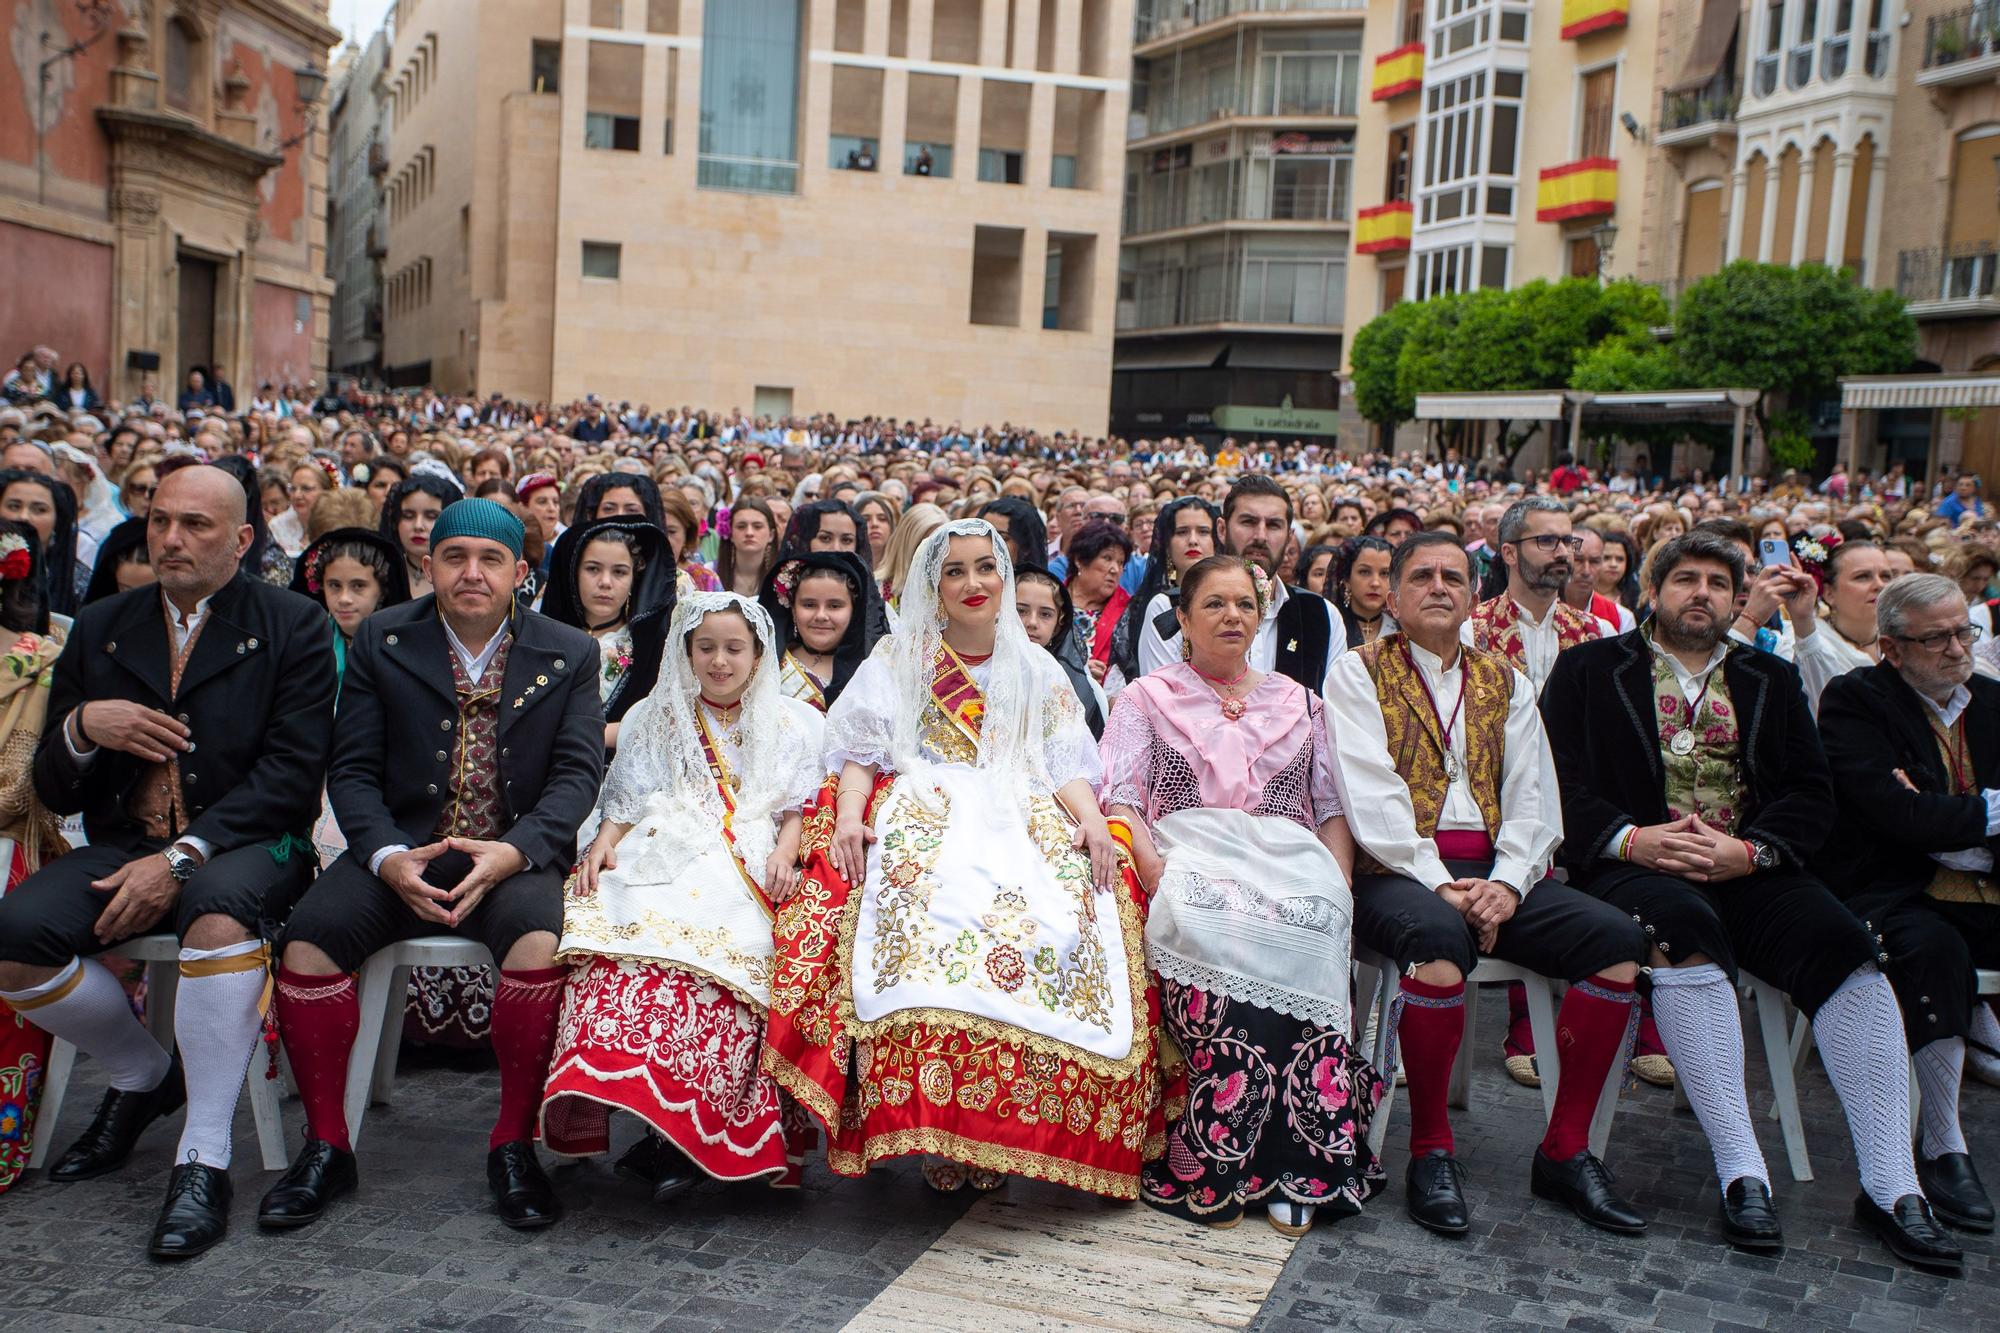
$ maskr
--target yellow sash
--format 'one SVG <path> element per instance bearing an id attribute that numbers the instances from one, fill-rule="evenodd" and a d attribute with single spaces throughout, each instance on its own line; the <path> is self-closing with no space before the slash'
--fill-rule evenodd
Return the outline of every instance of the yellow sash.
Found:
<path id="1" fill-rule="evenodd" d="M 731 857 L 755 899 L 766 915 L 775 919 L 775 908 L 743 863 L 737 852 L 733 824 L 736 808 L 735 796 L 736 778 L 729 770 L 720 748 L 715 742 L 704 710 L 698 704 L 694 711 L 698 723 L 705 760 L 716 783 L 725 811 L 722 826 L 723 837 L 731 852 Z"/>

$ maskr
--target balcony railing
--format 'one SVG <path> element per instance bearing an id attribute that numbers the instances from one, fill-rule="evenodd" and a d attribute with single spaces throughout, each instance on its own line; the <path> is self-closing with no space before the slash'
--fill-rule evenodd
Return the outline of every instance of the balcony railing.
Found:
<path id="1" fill-rule="evenodd" d="M 1294 180 L 1268 179 L 1283 158 L 1272 158 L 1270 173 L 1261 170 L 1254 175 L 1244 170 L 1252 159 L 1239 160 L 1233 180 L 1225 178 L 1221 164 L 1178 174 L 1171 180 L 1161 176 L 1151 177 L 1127 216 L 1128 236 L 1231 222 L 1278 221 L 1344 223 L 1351 217 L 1351 159 L 1339 157 L 1327 175 Z M 1262 169 L 1266 158 L 1253 160 Z"/>
<path id="2" fill-rule="evenodd" d="M 1155 86 L 1135 138 L 1173 132 L 1236 115 L 1292 117 L 1338 117 L 1355 115 L 1361 79 L 1361 58 L 1357 51 L 1296 57 L 1289 52 L 1279 61 L 1267 61 L 1261 88 L 1247 75 L 1212 84 L 1198 72 Z"/>
<path id="3" fill-rule="evenodd" d="M 1928 70 L 2000 54 L 2000 0 L 1986 1 L 1955 11 L 1930 17 L 1927 21 L 1923 69 Z"/>
<path id="4" fill-rule="evenodd" d="M 1724 70 L 1698 89 L 1663 93 L 1657 134 L 1659 142 L 1680 132 L 1717 127 L 1735 122 L 1740 98 L 1733 72 Z"/>
<path id="5" fill-rule="evenodd" d="M 1368 0 L 1156 0 L 1150 5 L 1141 4 L 1135 17 L 1134 43 L 1141 44 L 1235 15 L 1266 12 L 1326 11 L 1366 11 Z"/>
<path id="6" fill-rule="evenodd" d="M 1934 247 L 1902 251 L 1898 258 L 1897 292 L 1912 306 L 1996 302 L 1996 264 L 2000 264 L 2000 248 L 1990 241 L 1949 247 Z"/>
<path id="7" fill-rule="evenodd" d="M 1143 265 L 1131 274 L 1133 296 L 1118 303 L 1119 330 L 1159 329 L 1232 322 L 1321 327 L 1341 325 L 1344 313 L 1346 264 L 1344 259 L 1269 258 L 1220 254 L 1191 261 Z"/>

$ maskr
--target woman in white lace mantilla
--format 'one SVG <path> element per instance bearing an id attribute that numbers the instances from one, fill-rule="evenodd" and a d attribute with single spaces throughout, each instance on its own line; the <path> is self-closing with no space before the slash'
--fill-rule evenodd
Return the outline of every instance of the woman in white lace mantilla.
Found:
<path id="1" fill-rule="evenodd" d="M 1147 959 L 1159 977 L 1164 1024 L 1188 1063 L 1186 1105 L 1167 1133 L 1165 1156 L 1145 1169 L 1142 1198 L 1155 1208 L 1214 1226 L 1234 1226 L 1248 1205 L 1265 1200 L 1272 1225 L 1287 1235 L 1302 1235 L 1316 1214 L 1353 1214 L 1383 1183 L 1366 1135 L 1383 1084 L 1348 1041 L 1352 842 L 1338 797 L 1325 706 L 1281 674 L 1252 672 L 1246 658 L 1264 607 L 1256 572 L 1234 556 L 1204 558 L 1184 573 L 1177 615 L 1188 657 L 1130 683 L 1115 704 L 1101 744 L 1105 762 L 1104 805 L 1129 832 L 1141 880 L 1152 893 L 1147 931 Z"/>
<path id="2" fill-rule="evenodd" d="M 643 1119 L 650 1132 L 618 1165 L 651 1184 L 659 1202 L 707 1177 L 796 1187 L 812 1130 L 796 1106 L 761 1068 L 773 960 L 772 915 L 797 886 L 802 807 L 820 785 L 823 719 L 812 707 L 779 694 L 772 624 L 758 603 L 729 593 L 684 594 L 668 628 L 659 682 L 626 716 L 601 798 L 602 824 L 568 889 L 559 957 L 573 962 L 543 1109 L 544 1141 L 553 1152 L 578 1155 L 607 1151 L 609 1112 L 622 1109 Z"/>
<path id="3" fill-rule="evenodd" d="M 807 816 L 805 884 L 779 917 L 768 1066 L 826 1126 L 833 1169 L 857 1176 L 879 1159 L 929 1153 L 925 1176 L 935 1188 L 993 1187 L 1017 1172 L 1116 1197 L 1137 1197 L 1139 1168 L 1162 1127 L 1150 988 L 1143 964 L 1140 894 L 1095 802 L 1098 753 L 1060 665 L 1029 641 L 1015 612 L 1012 567 L 1004 543 L 983 519 L 944 525 L 920 545 L 904 590 L 901 626 L 859 669 L 827 717 L 827 767 L 839 773 Z"/>

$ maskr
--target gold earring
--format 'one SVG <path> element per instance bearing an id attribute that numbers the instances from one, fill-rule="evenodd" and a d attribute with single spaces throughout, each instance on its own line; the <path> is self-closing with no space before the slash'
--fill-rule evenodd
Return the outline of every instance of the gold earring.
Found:
<path id="1" fill-rule="evenodd" d="M 1191 643 L 1183 633 L 1181 648 L 1182 661 L 1191 661 L 1192 653 Z"/>

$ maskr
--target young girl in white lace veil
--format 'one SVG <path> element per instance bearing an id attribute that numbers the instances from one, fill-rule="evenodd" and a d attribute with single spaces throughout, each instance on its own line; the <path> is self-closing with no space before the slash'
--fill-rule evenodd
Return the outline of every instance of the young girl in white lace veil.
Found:
<path id="1" fill-rule="evenodd" d="M 840 775 L 809 815 L 807 890 L 778 920 L 778 973 L 766 1065 L 824 1123 L 834 1170 L 859 1176 L 876 1160 L 925 1152 L 925 1177 L 935 1188 L 994 1187 L 1016 1172 L 1117 1197 L 1137 1197 L 1139 1163 L 1161 1127 L 1150 993 L 1141 952 L 1139 899 L 1093 794 L 1101 768 L 1075 694 L 1056 661 L 1029 641 L 1015 611 L 1011 561 L 995 529 L 980 519 L 949 522 L 920 545 L 903 591 L 900 626 L 857 671 L 827 717 L 826 768 Z"/>
<path id="2" fill-rule="evenodd" d="M 651 1131 L 619 1166 L 649 1182 L 661 1202 L 707 1177 L 796 1186 L 809 1130 L 796 1108 L 759 1066 L 771 990 L 773 913 L 797 888 L 802 806 L 820 784 L 822 719 L 813 707 L 779 694 L 771 619 L 757 603 L 731 593 L 684 594 L 670 623 L 660 681 L 626 717 L 601 800 L 602 823 L 567 892 L 560 956 L 577 965 L 569 981 L 543 1113 L 544 1141 L 552 1151 L 576 1155 L 607 1151 L 610 1110 L 639 1115 Z"/>

